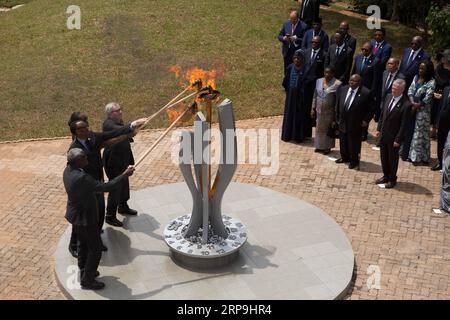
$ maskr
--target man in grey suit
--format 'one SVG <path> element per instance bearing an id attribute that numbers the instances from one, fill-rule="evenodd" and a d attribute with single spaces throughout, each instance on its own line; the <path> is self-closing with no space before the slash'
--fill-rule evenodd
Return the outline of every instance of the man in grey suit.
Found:
<path id="1" fill-rule="evenodd" d="M 98 290 L 104 288 L 104 283 L 94 279 L 99 275 L 97 270 L 101 257 L 102 247 L 102 243 L 98 226 L 99 214 L 97 205 L 96 192 L 108 192 L 118 187 L 127 177 L 132 175 L 134 171 L 134 167 L 130 166 L 119 176 L 107 183 L 96 180 L 82 169 L 88 165 L 87 155 L 82 149 L 76 148 L 68 150 L 67 159 L 67 165 L 63 173 L 63 180 L 65 189 L 68 196 L 65 218 L 71 223 L 78 237 L 78 266 L 80 270 L 80 280 L 82 289 Z"/>

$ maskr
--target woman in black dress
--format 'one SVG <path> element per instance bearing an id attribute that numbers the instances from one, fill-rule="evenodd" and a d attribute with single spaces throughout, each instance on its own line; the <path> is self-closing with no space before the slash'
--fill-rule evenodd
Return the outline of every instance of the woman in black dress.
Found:
<path id="1" fill-rule="evenodd" d="M 305 76 L 305 59 L 303 50 L 297 50 L 294 55 L 292 64 L 288 66 L 286 74 L 283 81 L 283 86 L 286 92 L 286 97 L 281 139 L 286 142 L 291 141 L 298 142 L 302 142 L 307 135 L 307 123 L 309 119 L 308 109 L 305 104 L 304 84 Z"/>

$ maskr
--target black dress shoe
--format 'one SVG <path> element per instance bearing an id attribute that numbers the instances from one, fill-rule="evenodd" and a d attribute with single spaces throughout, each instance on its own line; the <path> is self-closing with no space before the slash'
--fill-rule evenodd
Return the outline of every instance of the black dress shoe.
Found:
<path id="1" fill-rule="evenodd" d="M 115 217 L 106 217 L 105 221 L 109 224 L 117 227 L 122 227 L 123 225 L 124 224 Z"/>
<path id="2" fill-rule="evenodd" d="M 74 258 L 78 258 L 78 254 L 77 249 L 70 247 L 69 246 L 69 251 Z"/>
<path id="3" fill-rule="evenodd" d="M 359 167 L 359 164 L 355 163 L 350 163 L 348 166 L 349 169 L 353 169 L 357 170 L 361 169 Z"/>
<path id="4" fill-rule="evenodd" d="M 442 165 L 441 167 L 440 163 L 437 164 L 430 169 L 433 171 L 438 171 L 442 169 Z"/>
<path id="5" fill-rule="evenodd" d="M 384 184 L 388 182 L 388 179 L 386 177 L 382 177 L 382 178 L 376 180 L 375 183 L 375 184 L 379 185 L 377 184 Z"/>
<path id="6" fill-rule="evenodd" d="M 80 270 L 80 278 L 83 278 L 84 274 L 84 269 Z M 94 278 L 95 276 L 95 278 L 99 276 L 100 276 L 100 274 L 98 270 L 95 272 Z"/>
<path id="7" fill-rule="evenodd" d="M 118 209 L 118 213 L 126 215 L 137 215 L 138 212 L 137 211 L 132 209 L 128 207 L 119 207 Z"/>
<path id="8" fill-rule="evenodd" d="M 100 290 L 104 288 L 105 286 L 106 285 L 102 282 L 95 280 L 90 283 L 81 284 L 81 288 L 85 290 Z"/>
<path id="9" fill-rule="evenodd" d="M 326 155 L 328 155 L 331 151 L 331 149 L 325 149 L 324 151 L 323 149 L 323 154 Z"/>
<path id="10" fill-rule="evenodd" d="M 394 181 L 389 181 L 389 182 L 385 184 L 385 188 L 387 189 L 394 188 L 396 184 L 396 182 Z"/>
<path id="11" fill-rule="evenodd" d="M 335 163 L 339 163 L 338 164 L 342 163 L 346 163 L 350 162 L 341 158 L 340 158 L 336 160 Z"/>

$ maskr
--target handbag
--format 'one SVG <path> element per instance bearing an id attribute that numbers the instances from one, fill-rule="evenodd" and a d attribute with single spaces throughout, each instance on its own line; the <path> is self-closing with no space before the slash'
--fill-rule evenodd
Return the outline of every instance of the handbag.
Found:
<path id="1" fill-rule="evenodd" d="M 328 129 L 327 132 L 327 136 L 334 139 L 339 138 L 339 132 L 338 125 L 336 123 L 332 123 Z"/>

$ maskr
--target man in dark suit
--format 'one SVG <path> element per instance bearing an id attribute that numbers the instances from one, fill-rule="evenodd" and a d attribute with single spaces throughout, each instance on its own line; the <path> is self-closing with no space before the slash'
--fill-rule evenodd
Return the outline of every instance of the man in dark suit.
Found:
<path id="1" fill-rule="evenodd" d="M 282 53 L 284 61 L 284 75 L 286 72 L 287 68 L 293 61 L 293 56 L 296 50 L 300 49 L 303 37 L 307 29 L 307 25 L 302 21 L 299 18 L 298 12 L 294 10 L 290 13 L 289 20 L 283 24 L 278 36 L 278 40 L 282 43 Z"/>
<path id="2" fill-rule="evenodd" d="M 332 66 L 335 70 L 335 77 L 342 82 L 343 85 L 347 84 L 350 76 L 352 61 L 353 54 L 351 48 L 344 42 L 342 33 L 336 32 L 333 38 L 334 38 L 335 43 L 330 46 L 325 59 L 325 67 Z"/>
<path id="3" fill-rule="evenodd" d="M 375 121 L 378 121 L 381 111 L 383 107 L 386 95 L 390 93 L 392 86 L 393 82 L 397 79 L 405 79 L 404 75 L 399 72 L 399 65 L 400 61 L 396 58 L 390 58 L 387 62 L 386 66 L 386 70 L 384 70 L 381 78 L 381 82 L 378 88 L 377 97 L 378 95 L 377 102 L 377 106 L 374 117 Z M 407 90 L 407 88 L 404 89 Z"/>
<path id="4" fill-rule="evenodd" d="M 305 74 L 304 91 L 304 100 L 307 113 L 308 116 L 306 122 L 305 129 L 306 137 L 312 137 L 312 120 L 309 116 L 311 113 L 311 109 L 313 97 L 316 85 L 316 80 L 324 76 L 324 65 L 325 59 L 323 50 L 320 47 L 320 37 L 317 36 L 312 39 L 312 47 L 303 51 L 305 59 L 305 66 L 304 70 Z"/>
<path id="5" fill-rule="evenodd" d="M 405 77 L 407 91 L 413 80 L 414 76 L 418 74 L 419 68 L 420 63 L 424 60 L 430 60 L 430 56 L 426 53 L 422 47 L 423 41 L 422 37 L 417 36 L 412 39 L 410 48 L 406 48 L 403 53 L 403 57 L 400 66 L 400 71 Z"/>
<path id="6" fill-rule="evenodd" d="M 441 98 L 437 123 L 437 130 L 438 128 L 437 134 L 438 138 L 437 149 L 438 158 L 439 162 L 431 168 L 433 171 L 442 170 L 443 152 L 446 141 L 448 135 L 450 130 L 450 85 L 444 88 Z"/>
<path id="7" fill-rule="evenodd" d="M 103 161 L 106 173 L 110 181 L 119 175 L 130 165 L 134 165 L 134 159 L 130 143 L 134 140 L 130 138 L 109 147 L 105 147 L 103 155 Z M 117 219 L 116 214 L 117 210 L 120 214 L 136 215 L 137 211 L 130 208 L 127 203 L 130 197 L 129 180 L 124 178 L 123 184 L 118 188 L 108 194 L 108 198 L 106 212 L 106 223 L 116 226 L 123 226 L 123 223 Z M 119 104 L 113 102 L 106 105 L 105 110 L 107 117 L 103 124 L 103 132 L 110 132 L 116 130 L 122 129 L 124 126 L 122 110 Z"/>
<path id="8" fill-rule="evenodd" d="M 75 138 L 68 149 L 78 148 L 83 150 L 86 154 L 88 158 L 88 164 L 83 170 L 95 180 L 103 182 L 104 181 L 103 172 L 103 165 L 100 152 L 102 148 L 109 145 L 110 146 L 130 138 L 134 135 L 134 130 L 136 129 L 144 123 L 146 119 L 140 119 L 120 129 L 104 133 L 97 133 L 89 130 L 89 125 L 83 121 L 76 121 L 71 123 L 70 129 Z M 99 214 L 98 227 L 100 231 L 103 226 L 105 215 L 105 203 L 103 193 L 97 193 L 96 195 Z M 77 239 L 77 235 L 72 233 L 70 248 L 76 247 Z M 102 250 L 106 251 L 107 249 L 104 245 Z"/>
<path id="9" fill-rule="evenodd" d="M 307 49 L 312 47 L 312 39 L 317 36 L 319 36 L 321 40 L 320 44 L 320 48 L 325 52 L 327 52 L 329 48 L 329 38 L 327 34 L 322 28 L 322 18 L 319 17 L 316 21 L 313 22 L 313 26 L 312 29 L 307 30 L 303 38 L 302 43 L 302 49 Z"/>
<path id="10" fill-rule="evenodd" d="M 98 227 L 99 214 L 97 205 L 96 194 L 110 191 L 117 187 L 125 178 L 133 173 L 134 168 L 130 166 L 119 176 L 115 179 L 107 183 L 96 180 L 82 169 L 88 166 L 88 159 L 84 151 L 78 148 L 73 148 L 68 151 L 67 158 L 67 166 L 64 171 L 63 176 L 64 186 L 68 196 L 65 218 L 71 223 L 77 234 L 79 243 L 78 260 L 78 266 L 80 270 L 80 280 L 82 289 L 98 290 L 104 288 L 104 283 L 94 279 L 99 275 L 97 269 L 101 258 L 102 244 Z"/>
<path id="11" fill-rule="evenodd" d="M 335 163 L 349 163 L 349 168 L 359 170 L 361 146 L 362 141 L 361 139 L 363 127 L 367 127 L 372 116 L 371 112 L 372 108 L 373 100 L 370 90 L 361 85 L 361 78 L 359 74 L 355 74 L 350 77 L 349 85 L 341 87 L 337 90 L 336 99 L 336 120 L 340 133 L 340 150 L 341 158 L 337 159 Z"/>
<path id="12" fill-rule="evenodd" d="M 353 62 L 353 58 L 356 51 L 357 39 L 352 36 L 349 33 L 349 23 L 346 21 L 342 21 L 340 24 L 338 31 L 342 34 L 343 40 L 345 42 L 348 47 L 352 49 L 351 54 L 351 62 Z M 331 39 L 331 44 L 335 43 L 335 39 Z"/>
<path id="13" fill-rule="evenodd" d="M 376 137 L 380 137 L 380 154 L 383 173 L 383 177 L 375 181 L 378 184 L 385 184 L 385 188 L 393 188 L 397 182 L 397 174 L 399 159 L 399 149 L 404 137 L 404 132 L 405 124 L 411 116 L 411 104 L 408 98 L 404 93 L 406 86 L 405 80 L 401 79 L 396 79 L 392 85 L 392 93 L 387 94 L 383 107 L 382 113 L 377 128 Z"/>
<path id="14" fill-rule="evenodd" d="M 306 23 L 309 29 L 311 26 L 313 21 L 315 21 L 319 16 L 320 4 L 320 0 L 303 0 L 299 11 L 300 13 L 300 19 Z"/>
<path id="15" fill-rule="evenodd" d="M 385 67 L 387 62 L 391 56 L 392 52 L 392 47 L 389 43 L 385 41 L 386 30 L 383 28 L 378 28 L 380 29 L 375 29 L 374 35 L 374 39 L 371 40 L 371 44 L 373 47 L 373 54 L 380 60 L 383 70 Z"/>
<path id="16" fill-rule="evenodd" d="M 372 54 L 372 45 L 368 42 L 366 42 L 361 49 L 362 53 L 356 56 L 355 61 L 352 72 L 352 74 L 359 74 L 361 77 L 363 86 L 369 89 L 373 98 L 376 99 L 382 70 L 380 60 Z M 368 134 L 368 127 L 363 128 L 362 141 L 366 141 Z M 377 105 L 375 100 L 374 100 L 373 106 Z"/>

